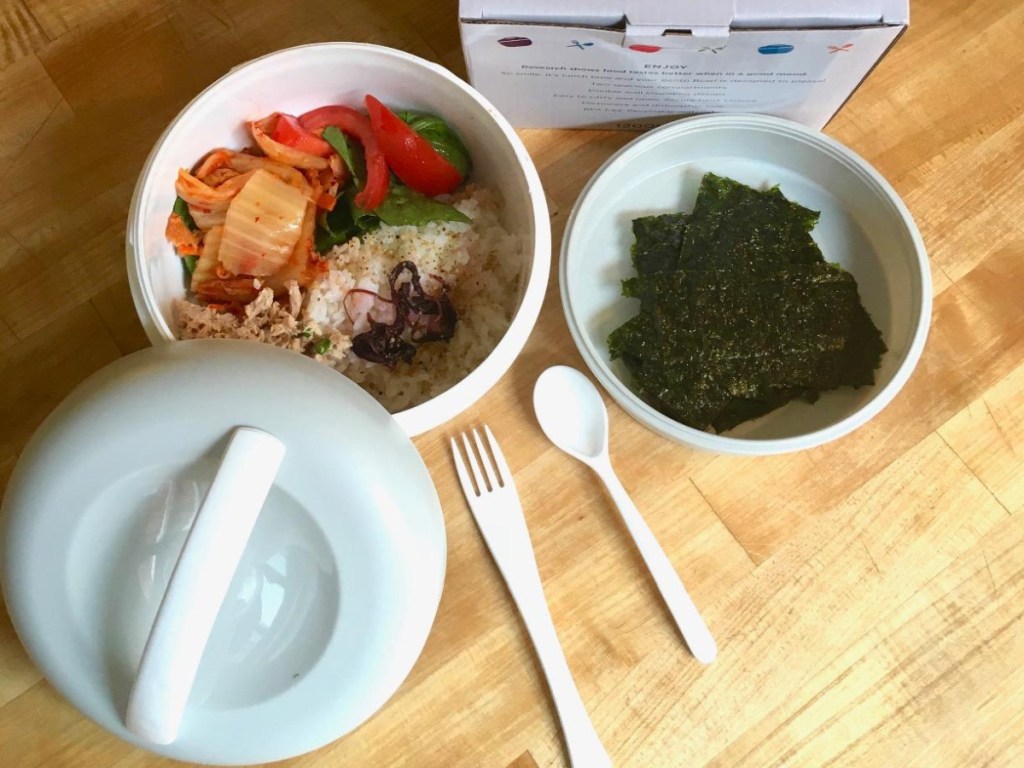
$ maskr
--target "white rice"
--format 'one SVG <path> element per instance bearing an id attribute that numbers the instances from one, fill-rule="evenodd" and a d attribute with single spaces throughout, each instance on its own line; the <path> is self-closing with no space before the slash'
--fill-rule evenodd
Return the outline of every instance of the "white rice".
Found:
<path id="1" fill-rule="evenodd" d="M 504 230 L 499 223 L 500 206 L 494 194 L 485 189 L 469 187 L 451 202 L 473 223 L 433 222 L 423 227 L 382 225 L 377 231 L 336 247 L 328 254 L 329 269 L 316 280 L 298 302 L 294 285 L 289 300 L 274 301 L 271 289 L 264 289 L 240 318 L 181 299 L 175 306 L 180 338 L 224 337 L 253 339 L 308 353 L 357 382 L 393 413 L 410 408 L 450 388 L 476 367 L 494 348 L 510 324 L 518 294 L 522 260 L 518 238 Z M 351 350 L 351 339 L 369 326 L 357 311 L 355 327 L 346 312 L 345 297 L 355 287 L 390 297 L 388 276 L 397 263 L 408 260 L 417 265 L 424 289 L 431 294 L 440 287 L 434 278 L 444 280 L 459 318 L 451 340 L 420 344 L 412 363 L 400 363 L 393 369 L 358 358 Z M 324 355 L 312 353 L 312 340 L 330 340 L 330 348 Z"/>

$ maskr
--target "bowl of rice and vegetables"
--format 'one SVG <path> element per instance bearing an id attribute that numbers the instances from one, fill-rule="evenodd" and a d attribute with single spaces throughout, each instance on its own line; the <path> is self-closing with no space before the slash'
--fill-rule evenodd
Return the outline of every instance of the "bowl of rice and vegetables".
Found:
<path id="1" fill-rule="evenodd" d="M 546 285 L 550 259 L 550 233 L 545 199 L 533 164 L 512 128 L 477 92 L 443 68 L 402 52 L 370 45 L 333 43 L 290 48 L 243 65 L 215 83 L 186 107 L 157 143 L 138 182 L 129 219 L 127 249 L 133 296 L 147 334 L 154 343 L 195 338 L 249 339 L 289 349 L 336 369 L 370 392 L 412 436 L 445 422 L 485 393 L 510 366 L 534 326 Z"/>

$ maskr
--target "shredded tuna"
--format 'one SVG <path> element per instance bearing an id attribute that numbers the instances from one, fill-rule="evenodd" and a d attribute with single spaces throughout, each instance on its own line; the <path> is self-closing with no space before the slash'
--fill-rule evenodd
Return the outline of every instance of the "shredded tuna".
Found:
<path id="1" fill-rule="evenodd" d="M 178 300 L 175 305 L 175 312 L 182 339 L 217 338 L 255 340 L 299 352 L 308 352 L 311 340 L 325 338 L 331 341 L 329 352 L 316 356 L 326 359 L 343 357 L 351 345 L 351 338 L 333 328 L 321 328 L 318 323 L 310 321 L 300 322 L 298 318 L 302 308 L 302 296 L 297 284 L 291 280 L 288 285 L 288 304 L 275 300 L 273 289 L 263 288 L 254 301 L 245 306 L 241 316 L 198 305 L 186 300 Z"/>

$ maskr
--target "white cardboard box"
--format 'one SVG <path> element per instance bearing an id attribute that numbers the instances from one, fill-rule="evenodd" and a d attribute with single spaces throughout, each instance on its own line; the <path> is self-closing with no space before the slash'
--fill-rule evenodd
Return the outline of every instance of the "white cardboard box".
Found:
<path id="1" fill-rule="evenodd" d="M 460 0 L 460 30 L 470 81 L 517 127 L 603 127 L 641 130 L 685 115 L 712 112 L 751 112 L 778 115 L 819 129 L 827 123 L 907 27 L 910 0 L 576 0 Z"/>

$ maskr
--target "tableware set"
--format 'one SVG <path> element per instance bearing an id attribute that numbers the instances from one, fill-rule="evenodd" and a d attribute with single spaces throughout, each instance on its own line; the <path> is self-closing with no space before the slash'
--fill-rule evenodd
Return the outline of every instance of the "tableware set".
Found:
<path id="1" fill-rule="evenodd" d="M 23 451 L 4 497 L 0 533 L 3 590 L 12 622 L 35 664 L 70 703 L 116 736 L 167 757 L 211 764 L 265 763 L 308 752 L 347 734 L 377 712 L 401 685 L 421 652 L 439 604 L 447 556 L 438 492 L 410 437 L 452 420 L 492 388 L 519 355 L 536 321 L 547 284 L 551 246 L 547 206 L 537 171 L 515 131 L 485 99 L 444 68 L 390 48 L 340 43 L 305 46 L 268 55 L 237 68 L 196 97 L 165 130 L 143 168 L 130 209 L 126 242 L 129 278 L 141 323 L 155 346 L 123 358 L 87 379 L 49 416 Z M 917 362 L 927 333 L 931 297 L 926 254 L 911 216 L 887 181 L 848 149 L 814 131 L 767 116 L 723 115 L 682 120 L 644 135 L 611 157 L 581 192 L 562 241 L 558 284 L 570 332 L 592 374 L 617 404 L 654 432 L 697 449 L 762 455 L 808 448 L 842 436 L 866 422 L 897 394 Z M 449 116 L 469 147 L 482 180 L 494 182 L 504 196 L 504 223 L 523 243 L 522 279 L 512 324 L 493 351 L 455 387 L 421 405 L 393 415 L 345 376 L 292 352 L 240 340 L 176 341 L 171 328 L 172 302 L 185 294 L 180 260 L 163 236 L 177 172 L 210 146 L 241 142 L 239 126 L 253 115 L 346 99 L 334 73 L 356 69 L 366 76 L 357 89 Z M 636 309 L 619 289 L 631 272 L 628 229 L 632 216 L 685 208 L 707 169 L 758 186 L 777 184 L 803 204 L 824 212 L 815 239 L 855 277 L 889 348 L 874 388 L 829 394 L 813 407 L 795 403 L 724 436 L 700 432 L 668 419 L 630 391 L 628 374 L 607 355 L 606 335 Z M 471 512 L 518 608 L 546 677 L 574 768 L 600 768 L 611 763 L 572 678 L 546 602 L 513 473 L 489 427 L 450 441 L 454 468 Z M 582 372 L 557 365 L 538 377 L 532 399 L 538 425 L 555 446 L 594 470 L 606 488 L 686 644 L 700 664 L 712 663 L 719 649 L 678 574 L 611 467 L 607 412 L 600 393 Z"/>

